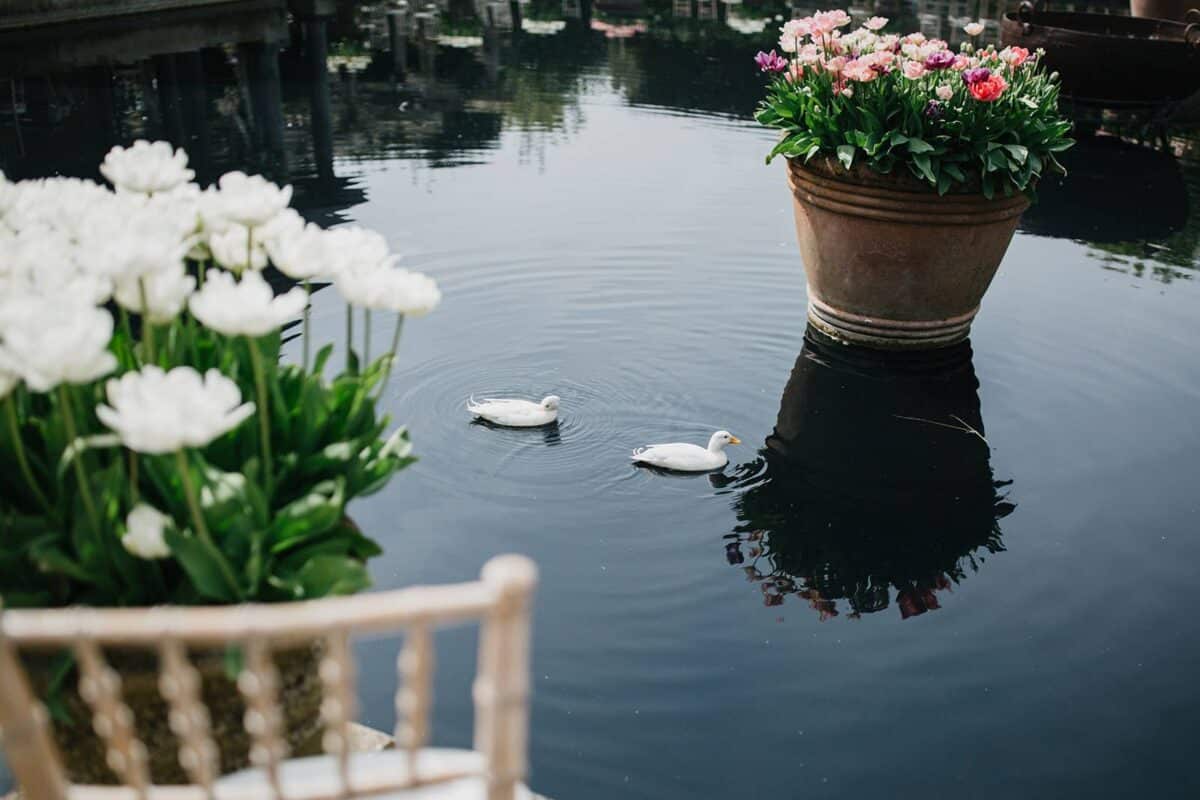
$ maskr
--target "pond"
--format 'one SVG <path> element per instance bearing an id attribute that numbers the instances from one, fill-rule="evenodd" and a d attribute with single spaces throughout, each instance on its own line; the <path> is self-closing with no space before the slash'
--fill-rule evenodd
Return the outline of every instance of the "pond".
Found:
<path id="1" fill-rule="evenodd" d="M 567 3 L 528 6 L 524 32 L 486 32 L 470 8 L 442 15 L 439 46 L 410 51 L 404 80 L 392 80 L 390 55 L 370 52 L 387 33 L 379 10 L 342 3 L 328 36 L 346 71 L 331 75 L 325 102 L 300 53 L 283 47 L 281 104 L 252 121 L 238 76 L 251 53 L 228 46 L 149 61 L 113 54 L 99 89 L 94 66 L 13 82 L 18 124 L 0 107 L 0 165 L 12 179 L 61 173 L 89 176 L 111 143 L 166 134 L 189 146 L 204 180 L 236 167 L 268 171 L 295 184 L 300 210 L 323 225 L 354 221 L 383 231 L 408 264 L 438 278 L 446 298 L 437 313 L 408 326 L 386 410 L 410 426 L 420 461 L 354 514 L 387 551 L 372 564 L 377 587 L 469 579 L 493 553 L 527 553 L 543 569 L 535 620 L 531 785 L 559 800 L 725 797 L 1198 797 L 1200 780 L 1190 762 L 1200 734 L 1200 619 L 1189 607 L 1200 561 L 1200 358 L 1200 161 L 1196 132 L 1173 127 L 1156 144 L 1139 145 L 1136 120 L 1082 112 L 1071 177 L 1044 187 L 1001 267 L 968 345 L 920 357 L 880 359 L 805 334 L 805 286 L 782 164 L 762 164 L 773 138 L 749 119 L 761 86 L 750 59 L 786 8 L 626 2 L 622 16 Z M 440 637 L 435 741 L 468 743 L 474 633 L 454 630 Z M 681 478 L 632 468 L 628 451 L 650 441 L 703 440 L 720 427 L 742 438 L 723 474 Z M 561 423 L 551 430 L 498 430 L 471 423 L 462 406 L 470 394 L 560 395 Z M 394 661 L 387 647 L 366 644 L 361 678 L 365 723 L 391 728 Z M 314 296 L 318 338 L 341 338 L 341 306 L 329 291 Z M 948 33 L 959 12 L 904 3 L 906 18 Z M 187 68 L 178 93 L 156 93 L 151 80 Z M 325 157 L 311 111 L 332 130 Z"/>

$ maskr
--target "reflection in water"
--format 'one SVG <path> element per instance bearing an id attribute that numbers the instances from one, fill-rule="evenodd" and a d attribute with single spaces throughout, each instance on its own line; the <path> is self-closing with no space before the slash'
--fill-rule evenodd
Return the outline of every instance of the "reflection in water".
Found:
<path id="1" fill-rule="evenodd" d="M 165 138 L 187 148 L 202 184 L 230 169 L 258 170 L 297 185 L 297 207 L 324 226 L 344 220 L 344 210 L 367 199 L 348 174 L 357 162 L 390 158 L 415 159 L 433 168 L 487 163 L 508 134 L 520 137 L 522 162 L 544 165 L 546 150 L 574 136 L 586 125 L 585 105 L 596 90 L 614 90 L 629 104 L 748 120 L 760 96 L 761 80 L 746 55 L 769 42 L 782 19 L 815 11 L 817 4 L 754 0 L 733 4 L 716 0 L 486 0 L 400 5 L 367 3 L 230 0 L 220 15 L 195 11 L 80 23 L 64 34 L 57 29 L 0 33 L 0 117 L 0 168 L 15 179 L 55 174 L 95 177 L 95 166 L 110 146 L 140 138 Z M 1133 143 L 1140 135 L 1113 129 L 1111 117 L 1094 136 L 1095 123 L 1081 118 L 1081 144 L 1065 155 L 1071 175 L 1043 185 L 1043 204 L 1029 210 L 1025 231 L 1092 243 L 1104 268 L 1166 280 L 1189 276 L 1200 239 L 1199 219 L 1180 198 L 1200 197 L 1200 176 L 1193 145 L 1176 130 L 1158 135 L 1168 146 L 1149 149 Z M 878 0 L 849 7 L 856 20 L 880 12 L 899 26 L 958 42 L 966 20 L 982 19 L 987 42 L 998 36 L 1002 2 Z M 1084 5 L 1093 11 L 1125 9 L 1118 0 L 1099 0 Z"/>
<path id="2" fill-rule="evenodd" d="M 824 619 L 839 615 L 838 602 L 844 600 L 852 617 L 885 609 L 894 600 L 903 619 L 940 607 L 938 593 L 947 591 L 983 562 L 985 555 L 1003 550 L 999 521 L 1015 509 L 999 491 L 1009 482 L 995 481 L 990 467 L 969 343 L 928 354 L 876 354 L 836 344 L 810 328 L 782 398 L 775 429 L 756 461 L 739 470 L 736 532 L 726 537 L 726 556 L 760 586 L 766 606 L 780 606 L 789 594 L 801 597 Z"/>

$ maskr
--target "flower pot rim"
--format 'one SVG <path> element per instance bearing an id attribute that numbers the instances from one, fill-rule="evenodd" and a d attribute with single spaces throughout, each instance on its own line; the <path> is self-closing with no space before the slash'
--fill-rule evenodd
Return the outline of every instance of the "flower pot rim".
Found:
<path id="1" fill-rule="evenodd" d="M 885 193 L 918 202 L 926 199 L 955 201 L 974 200 L 981 203 L 1006 205 L 1014 201 L 1022 202 L 1025 207 L 1030 203 L 1024 192 L 1017 192 L 1011 195 L 998 194 L 990 199 L 983 195 L 979 173 L 971 171 L 966 172 L 967 182 L 955 185 L 943 194 L 939 194 L 935 187 L 911 174 L 901 164 L 888 173 L 879 172 L 869 167 L 865 162 L 856 161 L 848 171 L 836 158 L 826 154 L 819 154 L 807 161 L 799 157 L 786 158 L 790 173 L 806 173 L 817 178 L 867 190 L 871 193 Z"/>

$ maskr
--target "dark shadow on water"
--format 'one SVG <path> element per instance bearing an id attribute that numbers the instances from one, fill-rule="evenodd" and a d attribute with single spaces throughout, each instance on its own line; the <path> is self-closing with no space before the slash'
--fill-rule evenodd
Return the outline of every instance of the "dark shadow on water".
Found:
<path id="1" fill-rule="evenodd" d="M 526 427 L 519 427 L 500 425 L 481 418 L 473 418 L 469 424 L 496 431 L 513 433 L 518 435 L 527 434 L 531 437 L 538 432 L 547 446 L 556 446 L 562 444 L 560 421 L 556 420 L 545 425 Z"/>
<path id="2" fill-rule="evenodd" d="M 895 602 L 903 619 L 939 608 L 940 596 L 980 567 L 988 555 L 1004 550 L 999 521 L 1015 509 L 1001 490 L 1010 483 L 993 478 L 969 343 L 926 354 L 878 354 L 839 345 L 810 329 L 782 398 L 776 426 L 755 461 L 739 466 L 734 486 L 739 490 L 734 505 L 739 521 L 735 532 L 725 537 L 725 557 L 760 588 L 765 606 L 780 606 L 790 594 L 805 601 L 823 620 L 847 611 L 851 617 L 883 610 Z"/>

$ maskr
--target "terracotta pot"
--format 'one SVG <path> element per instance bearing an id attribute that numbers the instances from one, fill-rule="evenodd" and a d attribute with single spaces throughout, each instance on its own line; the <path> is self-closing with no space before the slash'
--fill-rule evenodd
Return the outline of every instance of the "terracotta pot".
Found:
<path id="1" fill-rule="evenodd" d="M 881 175 L 859 166 L 847 173 L 836 161 L 815 158 L 806 165 L 794 158 L 788 162 L 789 183 L 793 191 L 796 228 L 808 281 L 809 319 L 817 328 L 839 340 L 882 349 L 943 347 L 966 339 L 982 298 L 1010 242 L 1020 216 L 1030 203 L 1023 195 L 989 199 L 968 190 L 941 196 L 907 173 Z"/>
<path id="2" fill-rule="evenodd" d="M 153 784 L 183 784 L 189 781 L 179 762 L 179 743 L 168 725 L 166 703 L 158 688 L 157 660 L 149 653 L 113 650 L 105 654 L 110 665 L 121 677 L 123 699 L 133 713 L 137 734 L 147 748 Z M 319 749 L 321 725 L 319 711 L 322 697 L 317 648 L 312 647 L 275 653 L 283 720 L 290 752 L 297 755 L 315 754 Z M 192 662 L 201 676 L 203 701 L 210 713 L 213 737 L 219 749 L 221 771 L 226 774 L 248 766 L 250 741 L 243 724 L 245 708 L 235 683 L 228 678 L 222 652 L 192 653 Z M 53 725 L 54 739 L 63 757 L 70 781 L 88 784 L 115 784 L 120 782 L 106 765 L 104 746 L 91 727 L 91 711 L 76 692 L 74 672 L 50 702 L 66 712 L 71 722 L 56 720 Z M 28 654 L 22 657 L 36 692 L 46 701 L 52 673 L 61 660 L 40 654 Z"/>
<path id="3" fill-rule="evenodd" d="M 1130 0 L 1130 8 L 1131 16 L 1180 21 L 1184 21 L 1188 10 L 1199 5 L 1195 0 Z"/>

